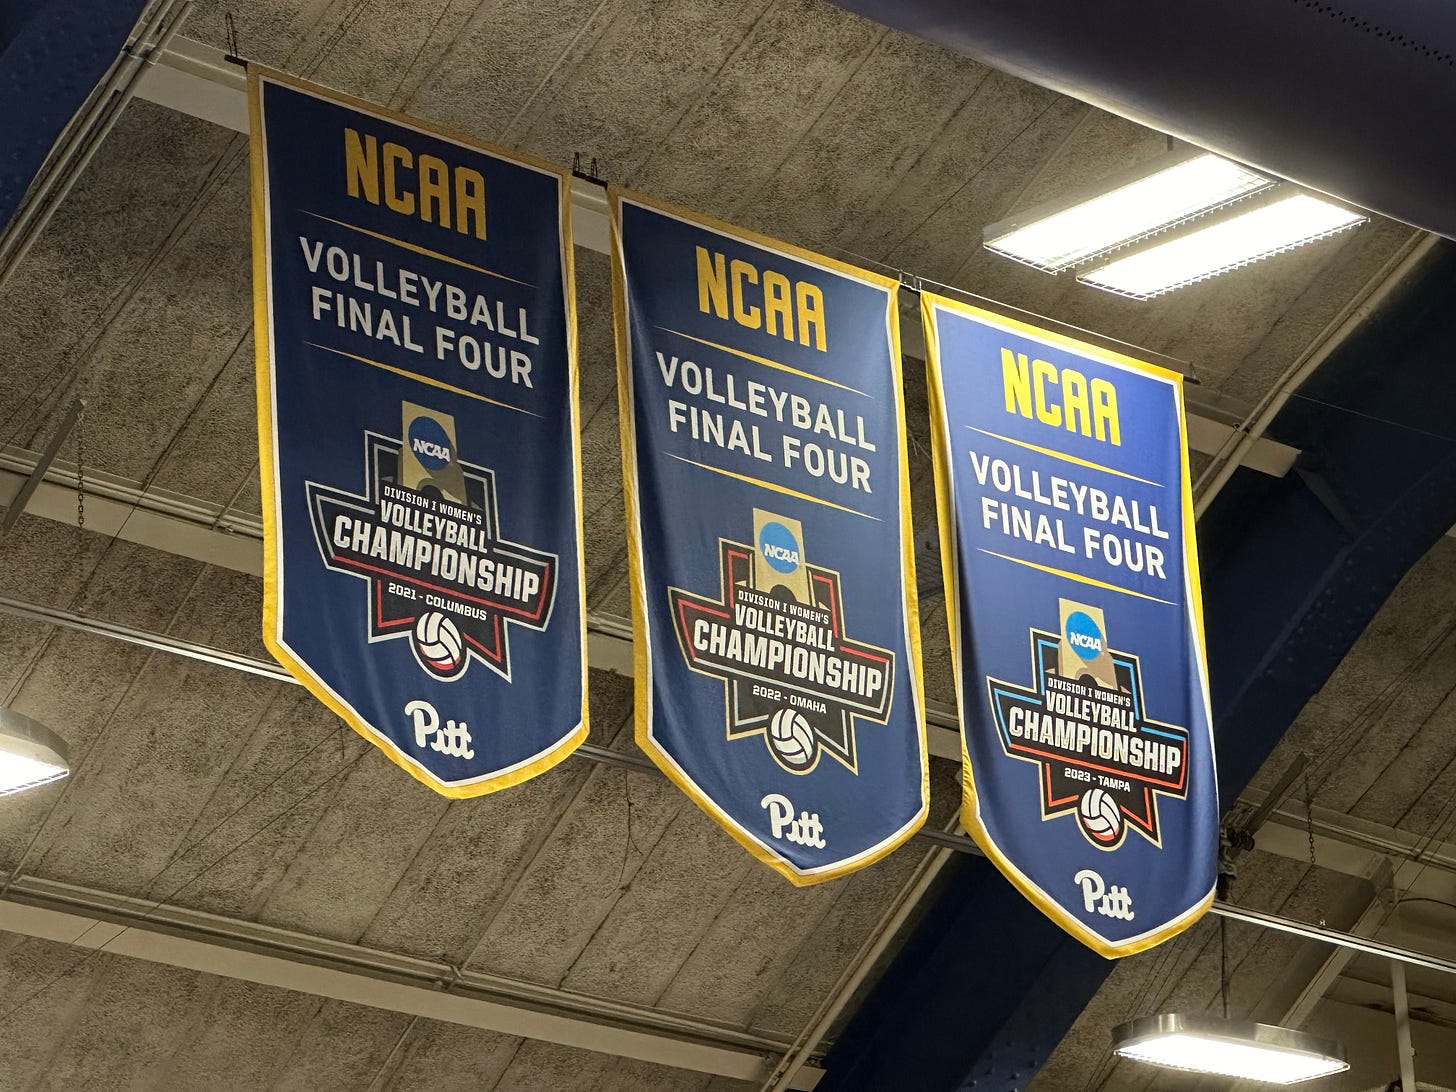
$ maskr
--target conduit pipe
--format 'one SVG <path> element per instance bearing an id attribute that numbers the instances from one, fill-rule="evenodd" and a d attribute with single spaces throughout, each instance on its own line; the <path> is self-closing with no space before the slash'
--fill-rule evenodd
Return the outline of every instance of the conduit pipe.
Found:
<path id="1" fill-rule="evenodd" d="M 287 683 L 297 682 L 279 666 L 267 661 L 176 638 L 86 616 L 78 613 L 0 596 L 0 613 L 73 629 Z M 1217 900 L 1210 910 L 1214 914 L 1416 966 L 1456 975 L 1456 961 L 1302 922 L 1298 920 Z M 646 772 L 656 772 L 656 768 L 644 757 L 612 751 L 595 745 L 583 745 L 574 753 L 585 759 Z M 979 856 L 981 852 L 969 836 L 922 830 L 915 839 L 943 848 Z"/>

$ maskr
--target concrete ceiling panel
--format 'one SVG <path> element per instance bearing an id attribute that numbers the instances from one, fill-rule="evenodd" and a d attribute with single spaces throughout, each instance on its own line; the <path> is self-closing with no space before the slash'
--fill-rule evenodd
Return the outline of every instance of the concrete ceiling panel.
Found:
<path id="1" fill-rule="evenodd" d="M 887 31 L 859 17 L 813 0 L 783 0 L 766 11 L 699 101 L 661 145 L 653 160 L 642 165 L 634 183 L 654 194 L 725 217 L 743 192 L 764 181 L 777 165 L 798 146 L 822 112 L 833 101 Z M 738 220 L 754 228 L 765 222 L 759 209 L 741 209 Z"/>
<path id="2" fill-rule="evenodd" d="M 621 0 L 550 0 L 544 4 L 527 0 L 485 0 L 475 6 L 469 25 L 459 34 L 439 71 L 419 89 L 411 108 L 422 116 L 508 146 L 518 145 L 517 123 L 593 46 L 615 16 Z"/>
<path id="3" fill-rule="evenodd" d="M 278 1092 L 355 1092 L 367 1088 L 388 1062 L 395 1045 L 410 1023 L 410 1017 L 400 1013 L 330 1000 L 320 1004 L 295 1042 L 291 1056 L 270 1087 Z"/>
<path id="4" fill-rule="evenodd" d="M 244 331 L 234 350 L 181 425 L 168 456 L 155 470 L 154 485 L 159 488 L 224 505 L 232 501 L 238 511 L 257 513 L 258 449 L 255 391 L 255 350 L 250 320 L 238 328 Z"/>
<path id="5" fill-rule="evenodd" d="M 333 784 L 326 791 L 330 805 L 273 890 L 259 918 L 269 923 L 353 942 L 361 936 L 448 809 L 448 801 L 404 774 L 373 746 L 360 740 L 349 743 Z"/>
<path id="6" fill-rule="evenodd" d="M 269 1087 L 294 1049 L 295 1041 L 321 1002 L 308 995 L 237 980 L 202 976 L 207 984 L 193 1010 L 186 1014 L 174 1049 L 153 1059 L 138 1086 L 168 1092 L 179 1092 L 211 1086 L 236 1089 Z"/>
<path id="7" fill-rule="evenodd" d="M 440 1089 L 493 1089 L 509 1066 L 521 1043 L 521 1039 L 470 1027 L 420 1020 L 414 1025 L 398 1052 L 396 1066 L 386 1087 L 393 1092 L 433 1092 Z"/>
<path id="8" fill-rule="evenodd" d="M 408 865 L 400 881 L 384 900 L 361 940 L 365 945 L 427 956 L 460 965 L 470 956 L 486 927 L 501 910 L 521 873 L 529 867 L 556 820 L 580 791 L 594 768 L 589 763 L 571 760 L 515 789 L 472 800 L 454 802 Z M 593 742 L 609 743 L 630 712 L 631 682 L 604 672 L 592 672 L 590 693 Z M 620 772 L 602 771 L 607 778 L 623 776 Z"/>
<path id="9" fill-rule="evenodd" d="M 52 824 L 56 837 L 33 870 L 51 878 L 94 885 L 123 894 L 161 896 L 186 881 L 226 847 L 225 836 L 238 837 L 236 827 L 178 857 L 197 816 L 236 757 L 254 723 L 266 710 L 277 686 L 213 666 L 157 654 L 136 675 L 68 785 Z"/>
<path id="10" fill-rule="evenodd" d="M 1450 636 L 1456 624 L 1456 540 L 1443 539 L 1405 576 L 1330 679 L 1308 704 L 1266 764 L 1254 786 L 1267 788 L 1301 751 L 1316 756 L 1319 765 L 1311 771 L 1317 804 L 1343 811 L 1357 807 L 1380 776 L 1448 700 L 1456 667 L 1456 650 Z M 1428 787 L 1428 779 L 1438 771 L 1427 767 L 1418 781 L 1398 788 L 1394 803 L 1403 810 Z"/>
<path id="11" fill-rule="evenodd" d="M 88 400 L 86 440 L 93 455 L 104 452 L 106 470 L 145 481 L 158 462 L 166 447 L 234 355 L 242 350 L 251 306 L 246 156 L 226 159 L 218 189 L 205 198 L 192 225 L 132 292 L 79 374 L 73 389 Z"/>
<path id="12" fill-rule="evenodd" d="M 0 356 L 7 364 L 0 376 L 0 440 L 26 442 L 40 423 L 36 416 L 40 399 L 58 389 L 57 380 L 81 362 L 117 307 L 130 298 L 139 280 L 168 245 L 169 236 L 197 188 L 202 185 L 223 149 L 241 142 L 234 135 L 148 103 L 135 103 L 126 110 L 111 138 L 101 148 L 0 297 Z"/>
<path id="13" fill-rule="evenodd" d="M 700 1092 L 710 1080 L 700 1074 L 625 1058 L 614 1058 L 597 1053 L 536 1041 L 527 1040 L 522 1042 L 510 1066 L 491 1092 L 550 1092 L 570 1088 L 591 1089 L 595 1092 L 641 1092 L 645 1089 L 663 1092 Z"/>
<path id="14" fill-rule="evenodd" d="M 469 962 L 470 967 L 557 986 L 634 880 L 644 862 L 680 810 L 692 807 L 677 788 L 656 775 L 632 774 L 616 769 L 596 768 L 562 815 L 488 926 Z"/>
<path id="15" fill-rule="evenodd" d="M 926 135 L 925 147 L 914 164 L 879 207 L 849 237 L 845 245 L 852 250 L 930 277 L 951 270 L 922 268 L 919 261 L 926 244 L 907 245 L 907 240 L 920 235 L 926 219 L 963 190 L 985 192 L 987 171 L 999 164 L 1006 170 L 1001 201 L 1011 201 L 1029 171 L 1057 146 L 1085 112 L 1081 105 L 992 70 L 976 83 L 974 90 L 939 132 Z M 963 223 L 959 232 L 941 242 L 968 250 L 979 246 L 981 221 Z M 1006 167 L 1013 161 L 1021 168 L 1017 172 Z M 989 202 L 999 214 L 1001 202 Z"/>
<path id="16" fill-rule="evenodd" d="M 789 235 L 809 246 L 834 246 L 843 242 L 896 185 L 928 145 L 988 75 L 983 66 L 917 39 L 892 32 L 884 35 L 788 153 L 758 185 L 745 191 L 732 206 L 732 217 L 755 216 L 760 227 L 773 233 Z"/>
<path id="17" fill-rule="evenodd" d="M 717 919 L 743 891 L 754 868 L 767 872 L 699 808 L 682 807 L 638 865 L 631 879 L 560 983 L 577 992 L 612 996 L 654 1006 Z M 774 874 L 781 890 L 765 895 L 789 917 L 796 911 L 809 911 L 824 896 L 805 895 Z"/>
<path id="18" fill-rule="evenodd" d="M 602 174 L 614 182 L 636 177 L 635 165 L 650 160 L 686 114 L 709 91 L 735 51 L 773 7 L 761 0 L 743 4 L 720 4 L 707 0 L 680 0 L 668 6 L 654 0 L 628 0 L 614 5 L 612 18 L 592 44 L 569 68 L 563 64 L 509 131 L 513 142 L 565 163 L 578 151 L 585 159 L 598 158 Z"/>
<path id="19" fill-rule="evenodd" d="M 803 1028 L 834 986 L 912 875 L 922 856 L 913 843 L 871 867 L 829 885 L 841 890 L 823 917 L 790 953 L 773 953 L 780 958 L 765 971 L 746 957 L 731 970 L 720 969 L 717 985 L 708 981 L 713 953 L 726 949 L 725 962 L 741 941 L 745 950 L 761 954 L 766 940 L 747 935 L 737 938 L 731 932 L 738 914 L 755 917 L 752 905 L 733 910 L 710 936 L 684 971 L 682 988 L 676 984 L 664 998 L 664 1003 L 686 1003 L 685 986 L 699 976 L 707 998 L 727 993 L 736 979 L 761 983 L 744 1023 L 790 1034 Z M 954 764 L 931 761 L 931 813 L 925 829 L 945 829 L 959 802 L 959 769 Z M 728 1012 L 740 1013 L 749 1000 L 746 996 L 733 1001 L 721 999 Z"/>
<path id="20" fill-rule="evenodd" d="M 1166 136 L 1114 115 L 1088 107 L 1075 128 L 1068 132 L 1064 141 L 1043 160 L 1007 209 L 1007 215 L 1048 202 L 1056 201 L 1069 193 L 1164 153 L 1168 144 Z"/>
<path id="21" fill-rule="evenodd" d="M 1264 338 L 1222 375 L 1210 373 L 1204 383 L 1239 401 L 1253 403 L 1272 387 L 1291 363 L 1312 346 L 1346 303 L 1354 299 L 1414 234 L 1406 226 L 1378 220 L 1356 231 L 1338 251 L 1338 259 L 1324 264 L 1268 330 Z"/>
<path id="22" fill-rule="evenodd" d="M 90 983 L 84 1008 L 75 1013 L 64 1033 L 51 1041 L 55 1047 L 42 1072 L 36 1073 L 31 1088 L 54 1090 L 106 1087 L 140 1087 L 152 1061 L 178 1048 L 189 1013 L 205 992 L 208 976 L 138 961 L 90 956 L 73 950 L 60 957 L 69 963 L 88 957 L 82 976 Z"/>

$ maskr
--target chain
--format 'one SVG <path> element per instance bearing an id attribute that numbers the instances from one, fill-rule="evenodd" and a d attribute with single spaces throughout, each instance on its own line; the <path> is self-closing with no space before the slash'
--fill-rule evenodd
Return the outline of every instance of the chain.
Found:
<path id="1" fill-rule="evenodd" d="M 84 469 L 86 460 L 85 437 L 86 409 L 83 401 L 77 418 L 75 431 L 76 439 L 76 474 L 77 496 L 76 523 L 76 550 L 78 590 L 85 585 L 85 517 L 86 486 Z"/>
<path id="2" fill-rule="evenodd" d="M 1318 925 L 1325 927 L 1326 921 L 1321 898 L 1321 886 L 1317 868 L 1316 849 L 1312 809 L 1312 792 L 1307 767 L 1304 776 L 1304 793 L 1306 812 L 1306 824 L 1308 841 L 1309 861 L 1315 899 L 1315 914 Z"/>

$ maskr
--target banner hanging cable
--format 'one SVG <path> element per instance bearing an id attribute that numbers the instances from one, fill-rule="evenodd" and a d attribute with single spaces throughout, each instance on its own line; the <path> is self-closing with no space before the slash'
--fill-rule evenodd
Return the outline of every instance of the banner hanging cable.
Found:
<path id="1" fill-rule="evenodd" d="M 560 762 L 587 737 L 576 344 L 567 175 L 252 65 L 248 69 L 251 107 L 260 456 L 264 526 L 264 639 L 271 653 L 310 691 L 411 775 L 447 797 L 471 797 L 520 783 Z"/>

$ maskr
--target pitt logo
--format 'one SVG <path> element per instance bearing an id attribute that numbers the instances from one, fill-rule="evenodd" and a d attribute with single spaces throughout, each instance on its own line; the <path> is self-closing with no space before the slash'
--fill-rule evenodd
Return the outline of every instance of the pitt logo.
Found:
<path id="1" fill-rule="evenodd" d="M 777 572 L 785 574 L 791 573 L 799 567 L 801 555 L 798 542 L 792 531 L 780 522 L 767 522 L 762 528 L 759 538 L 759 550 L 766 563 Z"/>
<path id="2" fill-rule="evenodd" d="M 817 813 L 803 811 L 795 818 L 795 807 L 788 798 L 781 794 L 771 793 L 762 798 L 760 806 L 768 810 L 772 837 L 812 848 L 825 848 L 826 844 L 822 836 L 824 828 Z"/>
<path id="3" fill-rule="evenodd" d="M 474 759 L 475 753 L 471 745 L 472 739 L 465 721 L 446 720 L 442 727 L 439 712 L 429 703 L 422 700 L 413 700 L 404 707 L 404 715 L 411 718 L 416 747 L 421 749 L 428 745 L 437 752 L 464 759 Z"/>
<path id="4" fill-rule="evenodd" d="M 807 280 L 792 283 L 783 274 L 766 269 L 761 272 L 749 262 L 736 258 L 729 262 L 722 253 L 711 253 L 702 246 L 695 247 L 699 309 L 702 313 L 733 321 L 746 328 L 764 332 L 826 352 L 825 310 L 822 290 Z"/>
<path id="5" fill-rule="evenodd" d="M 1074 368 L 1059 368 L 1044 360 L 1028 360 L 1028 355 L 1001 348 L 1001 358 L 1006 411 L 1055 427 L 1120 446 L 1120 433 L 1116 388 L 1107 379 L 1095 378 L 1090 381 Z"/>
<path id="6" fill-rule="evenodd" d="M 1100 874 L 1090 869 L 1084 869 L 1076 873 L 1073 882 L 1081 887 L 1085 911 L 1089 914 L 1095 912 L 1114 919 L 1132 921 L 1135 916 L 1132 906 L 1132 898 L 1125 887 L 1116 885 L 1108 887 Z"/>
<path id="7" fill-rule="evenodd" d="M 381 202 L 394 213 L 415 217 L 447 229 L 453 225 L 457 232 L 485 240 L 485 181 L 480 172 L 466 166 L 452 166 L 436 156 L 424 153 L 417 155 L 398 143 L 386 141 L 381 148 L 377 137 L 346 127 L 344 131 L 344 152 L 347 195 L 378 206 Z"/>

